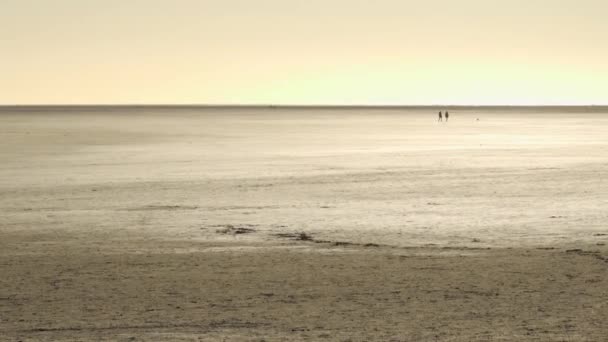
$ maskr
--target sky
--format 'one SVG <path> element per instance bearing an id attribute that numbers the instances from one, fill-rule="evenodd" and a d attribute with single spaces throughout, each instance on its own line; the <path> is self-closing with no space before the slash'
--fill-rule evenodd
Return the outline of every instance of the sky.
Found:
<path id="1" fill-rule="evenodd" d="M 0 0 L 0 104 L 244 104 L 423 105 L 446 104 L 477 105 L 571 105 L 608 104 L 608 0 L 205 0 Z"/>

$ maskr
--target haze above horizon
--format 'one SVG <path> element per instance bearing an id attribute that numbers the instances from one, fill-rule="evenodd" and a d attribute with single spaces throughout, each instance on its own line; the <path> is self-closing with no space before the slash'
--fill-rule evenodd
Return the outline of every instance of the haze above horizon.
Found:
<path id="1" fill-rule="evenodd" d="M 0 105 L 68 105 L 173 104 L 311 106 L 343 105 L 348 106 L 377 105 L 448 106 L 436 103 L 471 106 L 608 105 L 608 45 L 603 41 L 608 35 L 607 2 L 597 0 L 515 0 L 498 4 L 481 0 L 447 1 L 380 0 L 372 3 L 360 0 L 262 0 L 254 2 L 241 0 L 140 0 L 126 1 L 112 0 L 83 2 L 76 0 L 36 1 L 4 0 L 1 13 L 0 47 L 3 62 L 0 66 Z"/>

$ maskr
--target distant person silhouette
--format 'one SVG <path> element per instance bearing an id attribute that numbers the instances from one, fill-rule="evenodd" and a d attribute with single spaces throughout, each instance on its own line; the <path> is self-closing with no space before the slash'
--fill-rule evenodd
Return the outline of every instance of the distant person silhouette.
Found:
<path id="1" fill-rule="evenodd" d="M 440 111 L 438 115 L 438 122 L 442 122 L 442 112 Z"/>
<path id="2" fill-rule="evenodd" d="M 449 118 L 449 113 L 447 110 L 445 114 L 445 118 L 446 120 L 445 121 L 447 122 Z"/>

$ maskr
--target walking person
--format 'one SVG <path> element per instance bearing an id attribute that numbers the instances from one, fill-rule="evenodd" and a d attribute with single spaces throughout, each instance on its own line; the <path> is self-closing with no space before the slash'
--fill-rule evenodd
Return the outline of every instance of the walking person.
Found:
<path id="1" fill-rule="evenodd" d="M 447 110 L 445 113 L 445 118 L 446 120 L 444 121 L 448 122 L 449 117 L 449 113 Z"/>
<path id="2" fill-rule="evenodd" d="M 442 118 L 442 112 L 440 111 L 438 115 L 438 122 L 442 122 L 443 118 L 442 120 L 443 116 Z"/>

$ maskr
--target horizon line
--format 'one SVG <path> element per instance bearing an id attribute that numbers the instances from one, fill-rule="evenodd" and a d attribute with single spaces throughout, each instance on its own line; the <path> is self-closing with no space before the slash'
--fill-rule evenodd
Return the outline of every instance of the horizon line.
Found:
<path id="1" fill-rule="evenodd" d="M 265 104 L 180 104 L 160 103 L 156 104 L 136 103 L 125 104 L 0 104 L 0 108 L 38 108 L 45 107 L 49 108 L 56 107 L 66 108 L 73 107 L 78 107 L 82 108 L 89 107 L 144 107 L 151 108 L 155 107 L 174 108 L 279 108 L 376 108 L 380 109 L 385 108 L 389 109 L 392 108 L 398 109 L 405 108 L 608 108 L 608 104 L 524 104 L 498 104 L 494 105 L 472 104 L 388 104 L 384 105 L 370 104 Z"/>

